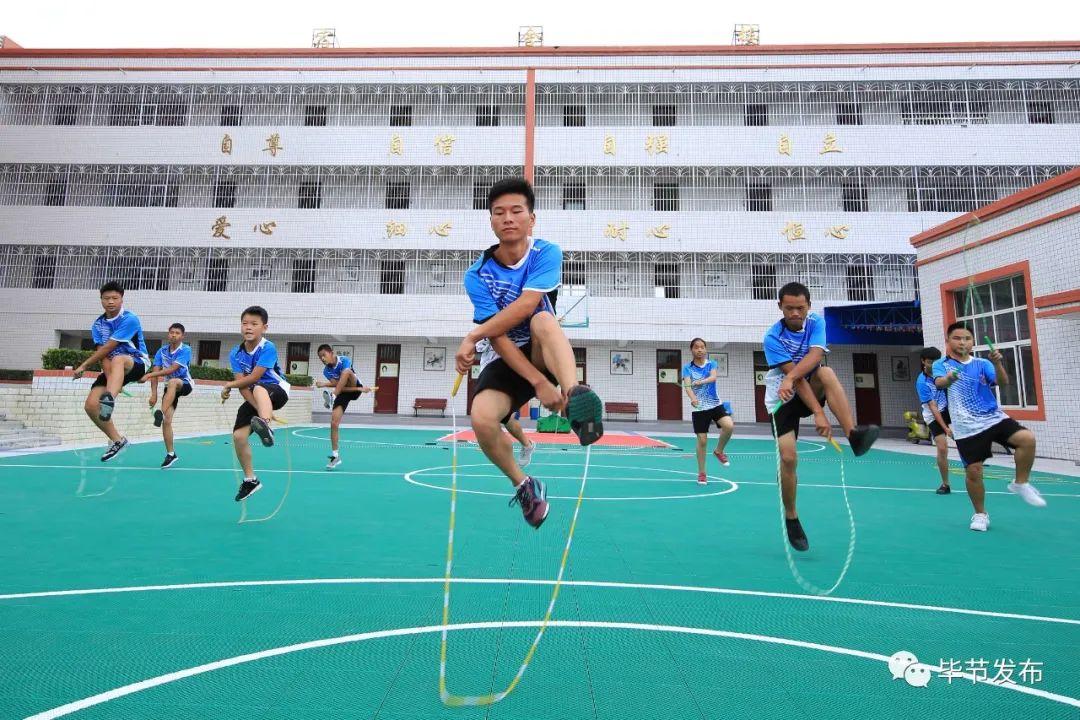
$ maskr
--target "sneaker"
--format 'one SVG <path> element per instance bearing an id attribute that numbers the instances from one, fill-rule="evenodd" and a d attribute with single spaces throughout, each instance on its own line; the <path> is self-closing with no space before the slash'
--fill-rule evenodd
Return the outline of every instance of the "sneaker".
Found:
<path id="1" fill-rule="evenodd" d="M 546 489 L 542 482 L 529 476 L 518 486 L 515 495 L 508 505 L 520 504 L 525 521 L 535 528 L 539 528 L 547 517 L 549 510 L 549 505 L 546 499 Z"/>
<path id="2" fill-rule="evenodd" d="M 257 479 L 244 479 L 234 500 L 238 502 L 245 499 L 256 492 L 261 489 L 262 485 Z"/>
<path id="3" fill-rule="evenodd" d="M 154 426 L 160 428 L 163 423 L 163 412 L 159 409 L 154 411 Z"/>
<path id="4" fill-rule="evenodd" d="M 250 424 L 251 431 L 255 433 L 265 447 L 270 447 L 274 445 L 274 434 L 272 429 L 266 421 L 259 417 L 255 417 Z"/>
<path id="5" fill-rule="evenodd" d="M 861 425 L 855 427 L 849 435 L 848 439 L 854 455 L 860 456 L 868 452 L 871 447 L 877 439 L 880 433 L 880 427 L 876 425 Z"/>
<path id="6" fill-rule="evenodd" d="M 702 485 L 707 485 L 707 477 L 705 473 L 698 473 L 697 478 L 697 484 Z"/>
<path id="7" fill-rule="evenodd" d="M 730 462 L 729 458 L 724 452 L 714 451 L 713 455 L 718 459 L 722 466 L 726 467 L 730 467 Z"/>
<path id="8" fill-rule="evenodd" d="M 101 395 L 99 403 L 99 419 L 102 421 L 108 421 L 111 417 L 115 408 L 115 398 L 108 392 L 106 392 Z"/>
<path id="9" fill-rule="evenodd" d="M 787 534 L 789 542 L 794 549 L 801 552 L 806 552 L 809 548 L 808 539 L 804 531 L 798 518 L 793 519 L 785 519 Z"/>
<path id="10" fill-rule="evenodd" d="M 535 443 L 530 445 L 522 445 L 519 451 L 518 458 L 518 463 L 521 468 L 527 467 L 531 462 L 532 457 L 536 447 Z"/>
<path id="11" fill-rule="evenodd" d="M 602 411 L 601 398 L 586 385 L 580 384 L 570 389 L 566 411 L 566 415 L 570 421 L 573 432 L 577 435 L 582 446 L 593 444 L 603 436 Z"/>
<path id="12" fill-rule="evenodd" d="M 113 459 L 127 448 L 129 443 L 126 437 L 122 437 L 121 439 L 109 445 L 109 446 L 105 452 L 101 457 L 101 462 L 107 462 Z"/>
<path id="13" fill-rule="evenodd" d="M 951 493 L 951 486 L 943 484 L 936 490 L 936 494 L 941 495 L 946 495 Z"/>
<path id="14" fill-rule="evenodd" d="M 972 531 L 985 532 L 988 530 L 990 523 L 990 519 L 988 513 L 976 513 L 971 517 L 970 528 Z"/>
<path id="15" fill-rule="evenodd" d="M 170 467 L 175 464 L 178 460 L 178 456 L 173 453 L 167 453 L 161 465 L 161 469 L 165 469 Z"/>
<path id="16" fill-rule="evenodd" d="M 324 390 L 322 394 L 324 403 L 324 407 L 327 409 L 331 409 L 333 404 L 333 395 L 328 390 Z"/>
<path id="17" fill-rule="evenodd" d="M 340 465 L 342 461 L 339 455 L 332 455 L 328 456 L 329 461 L 326 467 L 327 470 L 332 470 Z"/>
<path id="18" fill-rule="evenodd" d="M 1039 492 L 1030 482 L 1021 484 L 1013 482 L 1008 484 L 1007 488 L 1009 492 L 1019 495 L 1024 501 L 1033 506 L 1038 507 L 1045 507 L 1047 504 Z"/>

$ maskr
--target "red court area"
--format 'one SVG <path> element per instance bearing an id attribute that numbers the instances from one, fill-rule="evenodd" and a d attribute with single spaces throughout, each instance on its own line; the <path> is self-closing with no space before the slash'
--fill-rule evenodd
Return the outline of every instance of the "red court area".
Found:
<path id="1" fill-rule="evenodd" d="M 608 431 L 594 446 L 607 446 L 641 448 L 671 448 L 675 446 L 647 436 L 617 431 Z M 527 431 L 526 435 L 535 443 L 540 444 L 565 445 L 579 445 L 577 436 L 572 433 L 540 433 L 533 431 Z M 437 442 L 450 442 L 456 440 L 460 442 L 476 442 L 476 437 L 472 430 L 461 430 L 456 435 L 452 433 L 439 438 Z"/>

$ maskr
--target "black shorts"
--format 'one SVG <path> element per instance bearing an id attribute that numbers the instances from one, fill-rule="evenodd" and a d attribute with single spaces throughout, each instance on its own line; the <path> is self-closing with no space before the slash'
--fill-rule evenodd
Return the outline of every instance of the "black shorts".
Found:
<path id="1" fill-rule="evenodd" d="M 257 409 L 245 400 L 238 410 L 233 430 L 248 427 L 253 419 L 257 416 Z M 269 386 L 263 385 L 269 395 L 273 409 L 276 410 L 284 406 L 288 401 L 289 397 L 283 388 L 279 385 L 273 385 Z"/>
<path id="2" fill-rule="evenodd" d="M 128 371 L 123 380 L 123 386 L 139 381 L 147 372 L 143 364 L 140 360 L 136 359 L 133 363 L 132 368 Z M 107 385 L 107 379 L 105 373 L 101 372 L 92 384 L 92 388 L 97 387 L 103 387 Z"/>
<path id="3" fill-rule="evenodd" d="M 695 434 L 707 434 L 711 425 L 716 424 L 719 428 L 719 422 L 722 418 L 730 416 L 723 404 L 707 410 L 692 412 L 692 423 Z"/>
<path id="4" fill-rule="evenodd" d="M 791 400 L 783 404 L 773 415 L 773 435 L 778 438 L 790 432 L 794 432 L 797 440 L 799 434 L 801 418 L 813 416 L 813 411 L 808 408 L 797 393 Z M 826 402 L 825 396 L 816 396 L 823 408 Z"/>
<path id="5" fill-rule="evenodd" d="M 931 441 L 937 436 L 945 434 L 945 429 L 935 420 L 928 425 Z M 940 412 L 940 413 L 947 426 L 952 424 L 948 408 Z"/>
<path id="6" fill-rule="evenodd" d="M 180 389 L 175 393 L 172 405 L 174 409 L 178 406 L 179 398 L 189 396 L 193 391 L 192 385 L 187 383 L 182 383 Z"/>
<path id="7" fill-rule="evenodd" d="M 509 396 L 511 400 L 511 412 L 501 421 L 504 425 L 516 410 L 535 397 L 535 390 L 531 384 L 519 375 L 500 357 L 489 363 L 482 371 L 475 385 L 474 397 L 484 390 L 496 390 Z M 531 342 L 519 348 L 527 358 L 531 358 Z M 556 378 L 548 371 L 543 373 L 552 384 L 557 384 Z"/>
<path id="8" fill-rule="evenodd" d="M 344 392 L 336 396 L 332 405 L 332 409 L 341 408 L 345 410 L 354 399 L 356 399 L 358 394 L 354 392 Z"/>
<path id="9" fill-rule="evenodd" d="M 992 457 L 992 444 L 996 442 L 1004 447 L 1013 448 L 1008 442 L 1009 438 L 1018 431 L 1027 429 L 1014 419 L 1006 418 L 989 428 L 973 436 L 955 440 L 961 460 L 965 466 L 983 461 Z"/>

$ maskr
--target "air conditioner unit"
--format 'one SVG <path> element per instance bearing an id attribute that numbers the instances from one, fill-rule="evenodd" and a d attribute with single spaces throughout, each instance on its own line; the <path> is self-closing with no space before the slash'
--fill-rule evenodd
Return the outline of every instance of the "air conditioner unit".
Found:
<path id="1" fill-rule="evenodd" d="M 308 373 L 309 363 L 306 361 L 289 361 L 289 373 L 294 374 L 307 375 Z"/>

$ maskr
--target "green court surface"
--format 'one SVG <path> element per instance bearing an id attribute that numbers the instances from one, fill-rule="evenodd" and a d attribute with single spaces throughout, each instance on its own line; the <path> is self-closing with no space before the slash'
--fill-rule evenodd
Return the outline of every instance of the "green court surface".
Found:
<path id="1" fill-rule="evenodd" d="M 693 459 L 677 449 L 596 448 L 555 616 L 520 684 L 508 698 L 492 707 L 444 707 L 437 690 L 452 455 L 439 430 L 344 428 L 342 467 L 326 472 L 327 427 L 279 429 L 276 447 L 253 451 L 265 488 L 248 502 L 247 520 L 267 517 L 284 497 L 279 514 L 264 522 L 239 522 L 233 449 L 225 435 L 179 441 L 180 465 L 161 472 L 161 443 L 136 444 L 108 467 L 98 462 L 99 449 L 0 458 L 0 718 L 38 717 L 115 718 L 531 718 L 822 718 L 1078 718 L 1080 709 L 1080 485 L 1074 478 L 1036 474 L 1049 507 L 1036 510 L 1005 491 L 1004 470 L 990 470 L 988 504 L 993 526 L 985 535 L 968 530 L 971 508 L 958 476 L 951 496 L 939 496 L 933 459 L 878 449 L 856 460 L 845 447 L 843 458 L 858 540 L 849 573 L 830 599 L 806 594 L 790 574 L 782 539 L 773 441 L 735 438 L 728 469 L 709 456 L 710 483 L 698 487 Z M 510 500 L 510 487 L 474 446 L 461 445 L 454 555 L 447 675 L 451 693 L 477 696 L 505 688 L 521 664 L 551 595 L 585 463 L 582 448 L 540 446 L 529 471 L 548 482 L 552 510 L 539 531 L 527 527 Z M 800 571 L 814 584 L 829 587 L 844 565 L 850 530 L 839 483 L 841 455 L 817 442 L 802 441 L 799 505 L 812 550 L 796 557 Z M 888 659 L 903 650 L 931 667 L 925 688 L 893 678 Z M 1012 677 L 1013 683 L 976 682 L 935 670 L 944 659 L 965 672 Z M 691 438 L 668 437 L 671 446 L 691 448 Z"/>

